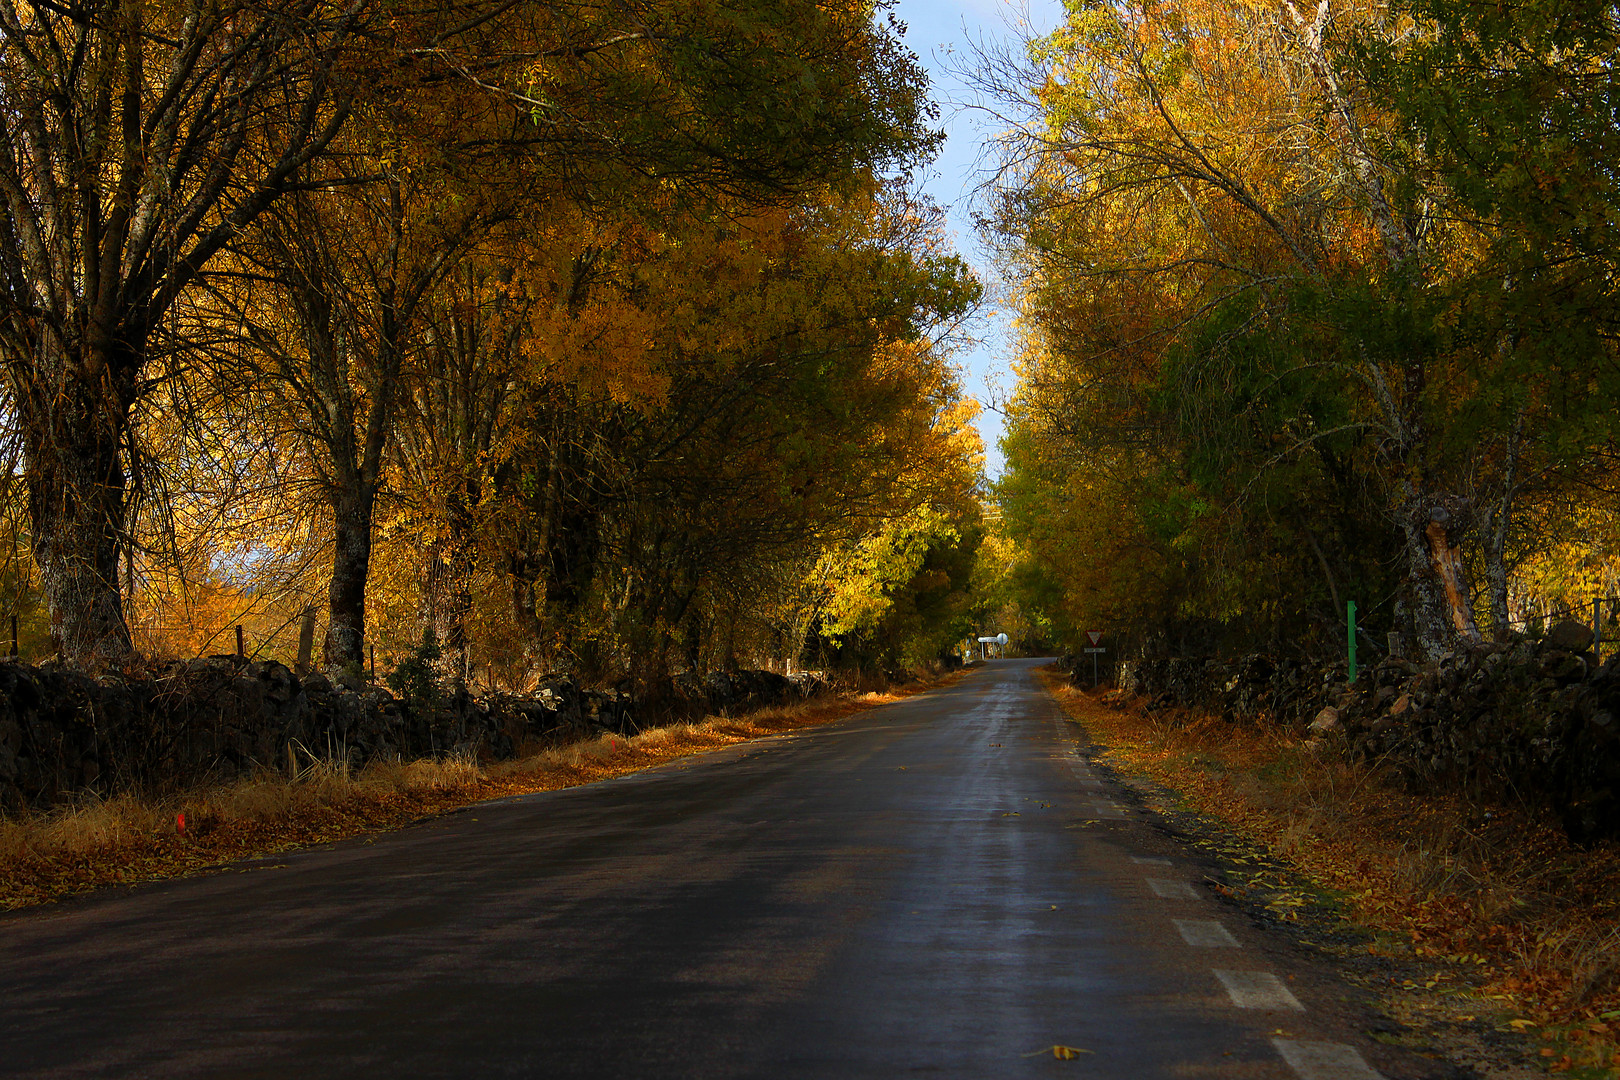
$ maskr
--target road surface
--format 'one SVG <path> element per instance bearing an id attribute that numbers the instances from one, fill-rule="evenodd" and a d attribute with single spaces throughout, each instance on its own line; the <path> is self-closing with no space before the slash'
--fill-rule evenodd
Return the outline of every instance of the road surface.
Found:
<path id="1" fill-rule="evenodd" d="M 263 860 L 220 874 L 98 895 L 0 918 L 0 1075 L 29 1077 L 950 1078 L 1074 1077 L 1356 1080 L 1429 1076 L 1434 1065 L 1364 1039 L 1366 1016 L 1346 985 L 1312 967 L 1297 944 L 1249 922 L 1203 887 L 1198 860 L 1089 765 L 1083 739 L 1032 677 L 1033 661 L 999 661 L 976 670 L 951 686 L 809 731 L 740 745 L 636 775 L 567 790 L 486 803 L 400 832 Z"/>

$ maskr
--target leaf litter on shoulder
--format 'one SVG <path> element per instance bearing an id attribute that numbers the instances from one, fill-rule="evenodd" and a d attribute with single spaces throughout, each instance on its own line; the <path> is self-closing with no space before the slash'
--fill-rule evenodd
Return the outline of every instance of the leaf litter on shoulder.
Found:
<path id="1" fill-rule="evenodd" d="M 1236 838 L 1212 842 L 1233 886 L 1283 924 L 1320 909 L 1368 931 L 1362 955 L 1419 962 L 1431 973 L 1368 988 L 1414 998 L 1400 1009 L 1418 1023 L 1451 1013 L 1455 1022 L 1493 1036 L 1534 1035 L 1539 1065 L 1557 1074 L 1596 1078 L 1620 1077 L 1620 847 L 1610 844 L 1580 850 L 1545 816 L 1520 807 L 1482 807 L 1444 796 L 1414 797 L 1374 769 L 1318 753 L 1296 734 L 1261 724 L 1240 724 L 1188 713 L 1146 713 L 1136 706 L 1110 707 L 1043 671 L 1048 690 L 1104 749 L 1104 761 L 1166 789 L 1160 812 L 1181 810 L 1221 822 Z"/>

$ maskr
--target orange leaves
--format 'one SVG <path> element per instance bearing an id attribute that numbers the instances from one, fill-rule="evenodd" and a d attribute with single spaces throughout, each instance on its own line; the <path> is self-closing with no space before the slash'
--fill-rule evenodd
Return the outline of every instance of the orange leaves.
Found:
<path id="1" fill-rule="evenodd" d="M 668 378 L 657 370 L 654 320 L 650 313 L 631 304 L 591 300 L 575 311 L 558 311 L 551 307 L 538 314 L 530 327 L 533 354 L 556 379 L 575 383 L 589 395 L 605 398 L 619 404 L 655 406 L 668 390 Z"/>

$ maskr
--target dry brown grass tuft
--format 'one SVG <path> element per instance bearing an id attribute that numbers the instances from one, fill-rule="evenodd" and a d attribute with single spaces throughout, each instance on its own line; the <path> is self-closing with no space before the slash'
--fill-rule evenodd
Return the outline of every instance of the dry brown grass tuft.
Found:
<path id="1" fill-rule="evenodd" d="M 1620 844 L 1578 849 L 1546 814 L 1524 807 L 1474 805 L 1440 794 L 1418 797 L 1402 789 L 1380 767 L 1355 765 L 1288 732 L 1260 724 L 1234 724 L 1195 714 L 1144 713 L 1138 706 L 1108 707 L 1045 670 L 1045 682 L 1058 701 L 1106 750 L 1106 761 L 1172 789 L 1189 809 L 1222 821 L 1342 900 L 1348 916 L 1379 933 L 1376 951 L 1398 947 L 1452 969 L 1480 995 L 1521 1012 L 1558 1036 L 1552 1065 L 1598 1077 L 1620 1062 L 1611 1025 L 1620 1019 Z"/>
<path id="2" fill-rule="evenodd" d="M 646 769 L 682 757 L 746 740 L 823 724 L 940 684 L 932 681 L 895 692 L 829 696 L 804 704 L 769 708 L 738 718 L 718 717 L 655 728 L 632 737 L 610 735 L 554 747 L 527 747 L 517 759 L 485 765 L 460 756 L 411 761 L 373 761 L 358 772 L 294 745 L 281 769 L 266 768 L 245 779 L 159 798 L 126 795 L 104 800 L 92 798 L 39 815 L 0 818 L 0 910 L 39 904 L 111 884 L 132 884 L 204 871 L 248 857 L 389 829 L 485 799 L 572 786 Z"/>

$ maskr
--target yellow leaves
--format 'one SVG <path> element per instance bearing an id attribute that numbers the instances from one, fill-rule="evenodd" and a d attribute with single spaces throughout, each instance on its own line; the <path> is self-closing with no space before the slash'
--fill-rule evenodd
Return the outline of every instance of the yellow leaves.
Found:
<path id="1" fill-rule="evenodd" d="M 1614 583 L 1620 579 L 1620 531 L 1615 528 L 1614 500 L 1589 494 L 1578 502 L 1555 499 L 1522 507 L 1517 511 L 1525 522 L 1527 535 L 1555 536 L 1561 539 L 1541 543 L 1528 550 L 1510 575 L 1510 596 L 1523 610 L 1514 614 L 1532 618 L 1546 612 L 1571 612 L 1570 617 L 1590 620 L 1592 597 L 1614 595 Z M 1605 628 L 1605 638 L 1614 632 Z"/>
<path id="2" fill-rule="evenodd" d="M 1061 1060 L 1073 1060 L 1085 1055 L 1095 1054 L 1091 1050 L 1059 1044 L 1055 1044 L 1049 1048 L 1044 1048 L 1021 1055 L 1025 1058 L 1045 1056 L 1049 1054 L 1054 1058 Z"/>
<path id="3" fill-rule="evenodd" d="M 934 426 L 934 434 L 942 438 L 950 458 L 967 466 L 967 471 L 976 477 L 982 470 L 984 457 L 984 443 L 974 422 L 982 411 L 979 401 L 972 398 L 961 398 L 950 402 L 941 410 Z"/>
<path id="4" fill-rule="evenodd" d="M 840 634 L 874 627 L 889 609 L 893 590 L 912 579 L 921 567 L 931 543 L 959 537 L 954 524 L 933 507 L 924 506 L 882 523 L 880 528 L 851 545 L 825 552 L 812 575 L 824 584 L 827 594 L 824 607 L 828 632 Z"/>
<path id="5" fill-rule="evenodd" d="M 1166 3 L 1071 7 L 1065 27 L 1030 46 L 1038 81 L 1029 91 L 1040 117 L 1011 156 L 1021 170 L 1003 227 L 1024 242 L 1029 308 L 1039 323 L 1077 342 L 1097 340 L 1101 349 L 1158 350 L 1168 328 L 1209 302 L 1211 293 L 1317 259 L 1324 250 L 1353 265 L 1380 251 L 1364 210 L 1348 142 L 1298 40 L 1277 4 L 1177 1 Z M 1345 30 L 1371 15 L 1371 6 L 1345 4 L 1335 15 Z M 1372 130 L 1387 121 L 1364 110 L 1356 122 Z"/>

